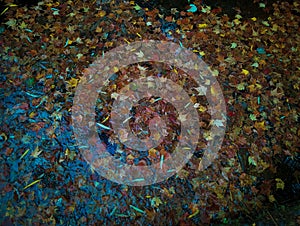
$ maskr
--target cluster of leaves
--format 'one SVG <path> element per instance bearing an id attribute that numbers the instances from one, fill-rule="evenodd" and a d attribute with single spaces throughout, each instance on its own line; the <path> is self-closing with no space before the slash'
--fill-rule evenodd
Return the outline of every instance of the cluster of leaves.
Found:
<path id="1" fill-rule="evenodd" d="M 3 206 L 0 211 L 4 224 L 69 224 L 84 223 L 107 224 L 136 221 L 142 224 L 150 223 L 157 225 L 166 222 L 193 225 L 216 221 L 226 223 L 228 218 L 242 214 L 250 218 L 255 211 L 277 203 L 277 192 L 286 189 L 288 183 L 292 183 L 295 188 L 299 162 L 295 157 L 300 148 L 299 111 L 300 68 L 299 57 L 299 15 L 299 3 L 274 3 L 274 13 L 265 20 L 253 17 L 244 19 L 239 13 L 232 19 L 215 9 L 195 3 L 197 11 L 189 12 L 172 9 L 170 15 L 161 15 L 159 9 L 145 9 L 132 2 L 126 3 L 112 2 L 102 5 L 96 2 L 75 1 L 55 2 L 45 0 L 32 7 L 11 7 L 5 12 L 7 19 L 0 25 L 1 63 L 0 70 L 1 125 L 0 130 L 1 166 L 1 199 Z M 98 176 L 82 159 L 75 144 L 70 123 L 70 111 L 73 95 L 83 70 L 98 57 L 114 47 L 141 39 L 171 40 L 195 52 L 209 65 L 222 86 L 228 109 L 228 127 L 218 160 L 205 173 L 198 170 L 200 155 L 195 154 L 188 164 L 175 176 L 162 183 L 142 188 L 127 187 L 115 184 Z M 114 93 L 126 83 L 120 71 L 116 80 L 107 87 L 108 93 Z M 275 161 L 288 158 L 286 162 L 293 175 L 288 181 Z M 206 111 L 201 99 L 192 98 L 203 118 Z M 130 68 L 133 76 L 143 72 L 143 64 Z M 151 150 L 148 155 L 156 158 L 168 152 L 160 150 Z M 106 118 L 110 108 L 108 99 L 106 108 L 100 107 L 104 118 L 100 118 L 100 123 Z M 192 82 L 178 79 L 192 95 Z M 155 69 L 144 69 L 149 75 L 161 73 Z M 152 112 L 167 105 L 159 102 L 159 106 L 150 107 Z M 165 69 L 166 76 L 175 76 L 174 71 Z M 148 120 L 147 115 L 134 115 L 144 120 Z M 206 128 L 210 123 L 205 121 L 200 125 Z M 176 128 L 176 119 L 169 127 Z"/>

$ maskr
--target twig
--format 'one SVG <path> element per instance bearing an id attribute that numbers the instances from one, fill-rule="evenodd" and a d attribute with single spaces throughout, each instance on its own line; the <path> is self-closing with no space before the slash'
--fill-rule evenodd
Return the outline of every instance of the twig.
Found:
<path id="1" fill-rule="evenodd" d="M 275 225 L 276 226 L 278 226 L 278 224 L 271 214 L 268 210 L 266 210 L 268 214 L 271 218 L 273 222 Z"/>

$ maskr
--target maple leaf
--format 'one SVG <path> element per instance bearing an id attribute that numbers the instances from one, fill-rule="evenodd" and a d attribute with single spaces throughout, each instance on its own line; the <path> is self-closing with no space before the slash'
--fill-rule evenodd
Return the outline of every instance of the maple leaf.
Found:
<path id="1" fill-rule="evenodd" d="M 255 115 L 254 114 L 250 114 L 249 117 L 252 121 L 256 121 L 257 119 Z"/>
<path id="2" fill-rule="evenodd" d="M 233 43 L 235 42 L 231 43 L 231 48 L 233 49 L 237 47 L 237 43 Z"/>
<path id="3" fill-rule="evenodd" d="M 141 8 L 140 6 L 136 4 L 134 7 L 134 9 L 138 11 L 142 9 Z"/>
<path id="4" fill-rule="evenodd" d="M 257 166 L 257 164 L 255 160 L 251 155 L 250 157 L 249 155 L 248 160 L 249 165 L 252 165 Z"/>
<path id="5" fill-rule="evenodd" d="M 184 115 L 180 114 L 178 118 L 181 122 L 183 122 L 187 120 L 187 117 L 186 119 L 187 115 Z"/>
<path id="6" fill-rule="evenodd" d="M 75 24 L 74 26 L 69 25 L 67 28 L 67 31 L 70 31 L 68 32 L 73 33 L 76 28 Z"/>
<path id="7" fill-rule="evenodd" d="M 276 178 L 275 181 L 276 179 L 276 189 L 280 189 L 284 190 L 285 184 L 280 178 Z"/>
<path id="8" fill-rule="evenodd" d="M 68 81 L 67 82 L 69 87 L 73 88 L 77 86 L 78 82 L 78 79 L 73 78 Z"/>
<path id="9" fill-rule="evenodd" d="M 161 203 L 162 205 L 162 202 L 160 198 L 158 197 L 153 197 L 155 198 L 151 199 L 151 206 L 158 207 Z"/>
<path id="10" fill-rule="evenodd" d="M 53 15 L 59 15 L 59 10 L 55 10 L 53 13 Z"/>
<path id="11" fill-rule="evenodd" d="M 37 158 L 42 151 L 43 153 L 43 150 L 40 151 L 38 145 L 33 152 L 31 154 L 32 157 Z"/>
<path id="12" fill-rule="evenodd" d="M 191 4 L 190 5 L 191 8 L 186 11 L 188 12 L 192 12 L 193 13 L 197 11 L 198 10 L 196 6 L 197 5 Z"/>
<path id="13" fill-rule="evenodd" d="M 240 83 L 235 87 L 239 90 L 245 90 L 245 83 Z"/>
<path id="14" fill-rule="evenodd" d="M 213 121 L 213 125 L 214 125 L 218 127 L 223 127 L 224 126 L 223 121 L 224 120 L 222 120 L 217 119 Z"/>
<path id="15" fill-rule="evenodd" d="M 201 87 L 194 88 L 197 92 L 198 90 L 198 95 L 206 95 L 207 89 L 207 88 L 203 86 L 199 86 Z"/>
<path id="16" fill-rule="evenodd" d="M 23 29 L 27 28 L 27 24 L 23 21 L 19 26 L 19 28 Z"/>
<path id="17" fill-rule="evenodd" d="M 81 59 L 79 58 L 83 57 L 83 54 L 79 53 L 76 55 L 77 59 Z"/>
<path id="18" fill-rule="evenodd" d="M 9 26 L 10 27 L 14 28 L 16 26 L 17 20 L 15 19 L 9 19 L 5 24 Z"/>
<path id="19" fill-rule="evenodd" d="M 259 3 L 259 7 L 261 8 L 265 8 L 267 6 L 263 3 Z"/>
<path id="20" fill-rule="evenodd" d="M 143 58 L 144 57 L 144 53 L 141 51 L 140 51 L 137 53 L 136 54 L 139 58 Z"/>

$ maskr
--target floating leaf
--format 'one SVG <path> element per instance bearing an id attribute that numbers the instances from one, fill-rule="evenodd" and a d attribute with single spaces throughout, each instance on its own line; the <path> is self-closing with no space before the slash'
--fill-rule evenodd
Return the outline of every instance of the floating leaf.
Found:
<path id="1" fill-rule="evenodd" d="M 209 13 L 211 9 L 211 7 L 209 6 L 204 6 L 206 7 L 202 7 L 201 12 L 205 13 Z"/>
<path id="2" fill-rule="evenodd" d="M 245 90 L 245 83 L 240 83 L 235 87 L 239 90 Z"/>
<path id="3" fill-rule="evenodd" d="M 273 203 L 274 202 L 277 200 L 275 199 L 274 195 L 269 195 L 268 197 L 269 201 Z"/>
<path id="4" fill-rule="evenodd" d="M 207 28 L 209 26 L 205 23 L 201 24 L 198 24 L 198 28 L 203 29 L 203 28 Z"/>
<path id="5" fill-rule="evenodd" d="M 259 3 L 259 7 L 261 8 L 265 8 L 267 6 L 263 3 Z"/>
<path id="6" fill-rule="evenodd" d="M 255 115 L 254 114 L 250 114 L 249 117 L 252 121 L 256 121 L 257 119 Z"/>
<path id="7" fill-rule="evenodd" d="M 266 26 L 270 26 L 268 22 L 269 21 L 262 21 L 262 24 Z"/>
<path id="8" fill-rule="evenodd" d="M 71 78 L 68 82 L 67 80 L 67 85 L 68 83 L 69 87 L 73 88 L 77 86 L 78 82 L 78 79 L 74 78 Z"/>
<path id="9" fill-rule="evenodd" d="M 198 11 L 196 10 L 198 10 L 196 5 L 192 4 L 190 4 L 190 6 L 191 8 L 186 11 L 188 12 L 192 12 L 193 13 Z"/>
<path id="10" fill-rule="evenodd" d="M 245 75 L 248 75 L 249 73 L 249 71 L 245 69 L 242 69 L 242 73 Z"/>
<path id="11" fill-rule="evenodd" d="M 250 157 L 249 155 L 248 160 L 249 165 L 252 165 L 257 166 L 257 164 L 253 157 L 251 155 Z"/>
<path id="12" fill-rule="evenodd" d="M 134 9 L 138 11 L 139 10 L 141 10 L 141 7 L 140 6 L 136 4 L 134 7 Z"/>
<path id="13" fill-rule="evenodd" d="M 280 189 L 284 190 L 285 184 L 280 178 L 277 178 L 275 179 L 276 183 L 276 189 Z"/>
<path id="14" fill-rule="evenodd" d="M 23 21 L 22 22 L 19 26 L 19 28 L 23 29 L 27 28 L 27 24 Z"/>
<path id="15" fill-rule="evenodd" d="M 217 119 L 213 121 L 213 125 L 217 126 L 218 127 L 223 127 L 224 125 L 224 121 L 222 120 Z"/>
<path id="16" fill-rule="evenodd" d="M 263 48 L 257 48 L 256 50 L 258 54 L 266 54 L 265 49 Z"/>
<path id="17" fill-rule="evenodd" d="M 40 151 L 38 145 L 33 152 L 31 154 L 32 157 L 36 158 L 40 155 L 39 154 L 43 152 L 43 150 Z"/>
<path id="18" fill-rule="evenodd" d="M 5 24 L 9 26 L 9 27 L 13 27 L 12 28 L 16 26 L 17 20 L 15 19 L 9 19 Z"/>
<path id="19" fill-rule="evenodd" d="M 235 42 L 231 43 L 231 48 L 233 49 L 237 47 L 237 43 L 233 43 Z"/>
<path id="20" fill-rule="evenodd" d="M 266 130 L 265 122 L 263 121 L 261 122 L 255 122 L 254 126 L 257 130 L 258 129 Z"/>
<path id="21" fill-rule="evenodd" d="M 151 206 L 156 207 L 158 207 L 161 203 L 162 205 L 162 202 L 160 198 L 159 197 L 155 197 L 151 199 Z"/>

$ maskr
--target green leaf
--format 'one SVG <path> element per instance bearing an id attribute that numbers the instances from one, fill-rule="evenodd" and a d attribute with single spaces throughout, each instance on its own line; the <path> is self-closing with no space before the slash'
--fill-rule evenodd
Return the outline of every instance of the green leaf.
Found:
<path id="1" fill-rule="evenodd" d="M 266 21 L 262 21 L 262 24 L 266 26 L 270 26 L 268 22 Z"/>
<path id="2" fill-rule="evenodd" d="M 193 13 L 197 11 L 198 10 L 196 6 L 197 5 L 191 4 L 190 5 L 191 8 L 186 11 L 188 12 L 192 12 Z"/>
<path id="3" fill-rule="evenodd" d="M 15 27 L 16 25 L 17 20 L 15 19 L 9 19 L 5 24 L 9 26 L 10 27 Z"/>
<path id="4" fill-rule="evenodd" d="M 141 10 L 141 7 L 140 6 L 136 4 L 134 7 L 134 9 L 138 11 L 139 10 Z"/>
<path id="5" fill-rule="evenodd" d="M 218 126 L 216 127 L 220 127 L 224 126 L 223 121 L 224 120 L 222 120 L 217 119 L 213 121 L 213 125 Z"/>
<path id="6" fill-rule="evenodd" d="M 245 90 L 245 84 L 243 83 L 238 84 L 236 87 L 238 90 Z"/>
<path id="7" fill-rule="evenodd" d="M 27 24 L 23 21 L 19 26 L 19 28 L 23 29 L 27 28 Z"/>
<path id="8" fill-rule="evenodd" d="M 254 63 L 250 66 L 258 68 L 259 66 L 260 65 L 256 62 Z"/>
<path id="9" fill-rule="evenodd" d="M 161 203 L 162 205 L 162 202 L 160 198 L 158 197 L 154 197 L 151 201 L 151 206 L 158 207 Z"/>
<path id="10" fill-rule="evenodd" d="M 248 159 L 249 166 L 250 165 L 258 166 L 257 165 L 257 164 L 253 157 L 249 156 Z"/>
<path id="11" fill-rule="evenodd" d="M 249 117 L 252 121 L 256 121 L 257 119 L 255 115 L 254 114 L 250 114 Z"/>
<path id="12" fill-rule="evenodd" d="M 205 6 L 207 7 L 202 7 L 201 12 L 205 13 L 209 13 L 211 9 L 211 7 L 209 6 Z"/>
<path id="13" fill-rule="evenodd" d="M 238 14 L 234 16 L 236 17 L 234 18 L 241 19 L 242 17 L 242 16 Z"/>
<path id="14" fill-rule="evenodd" d="M 231 48 L 233 49 L 237 47 L 237 43 L 233 43 L 235 42 L 231 43 Z"/>
<path id="15" fill-rule="evenodd" d="M 266 5 L 263 3 L 259 3 L 259 7 L 261 8 L 265 8 Z"/>

